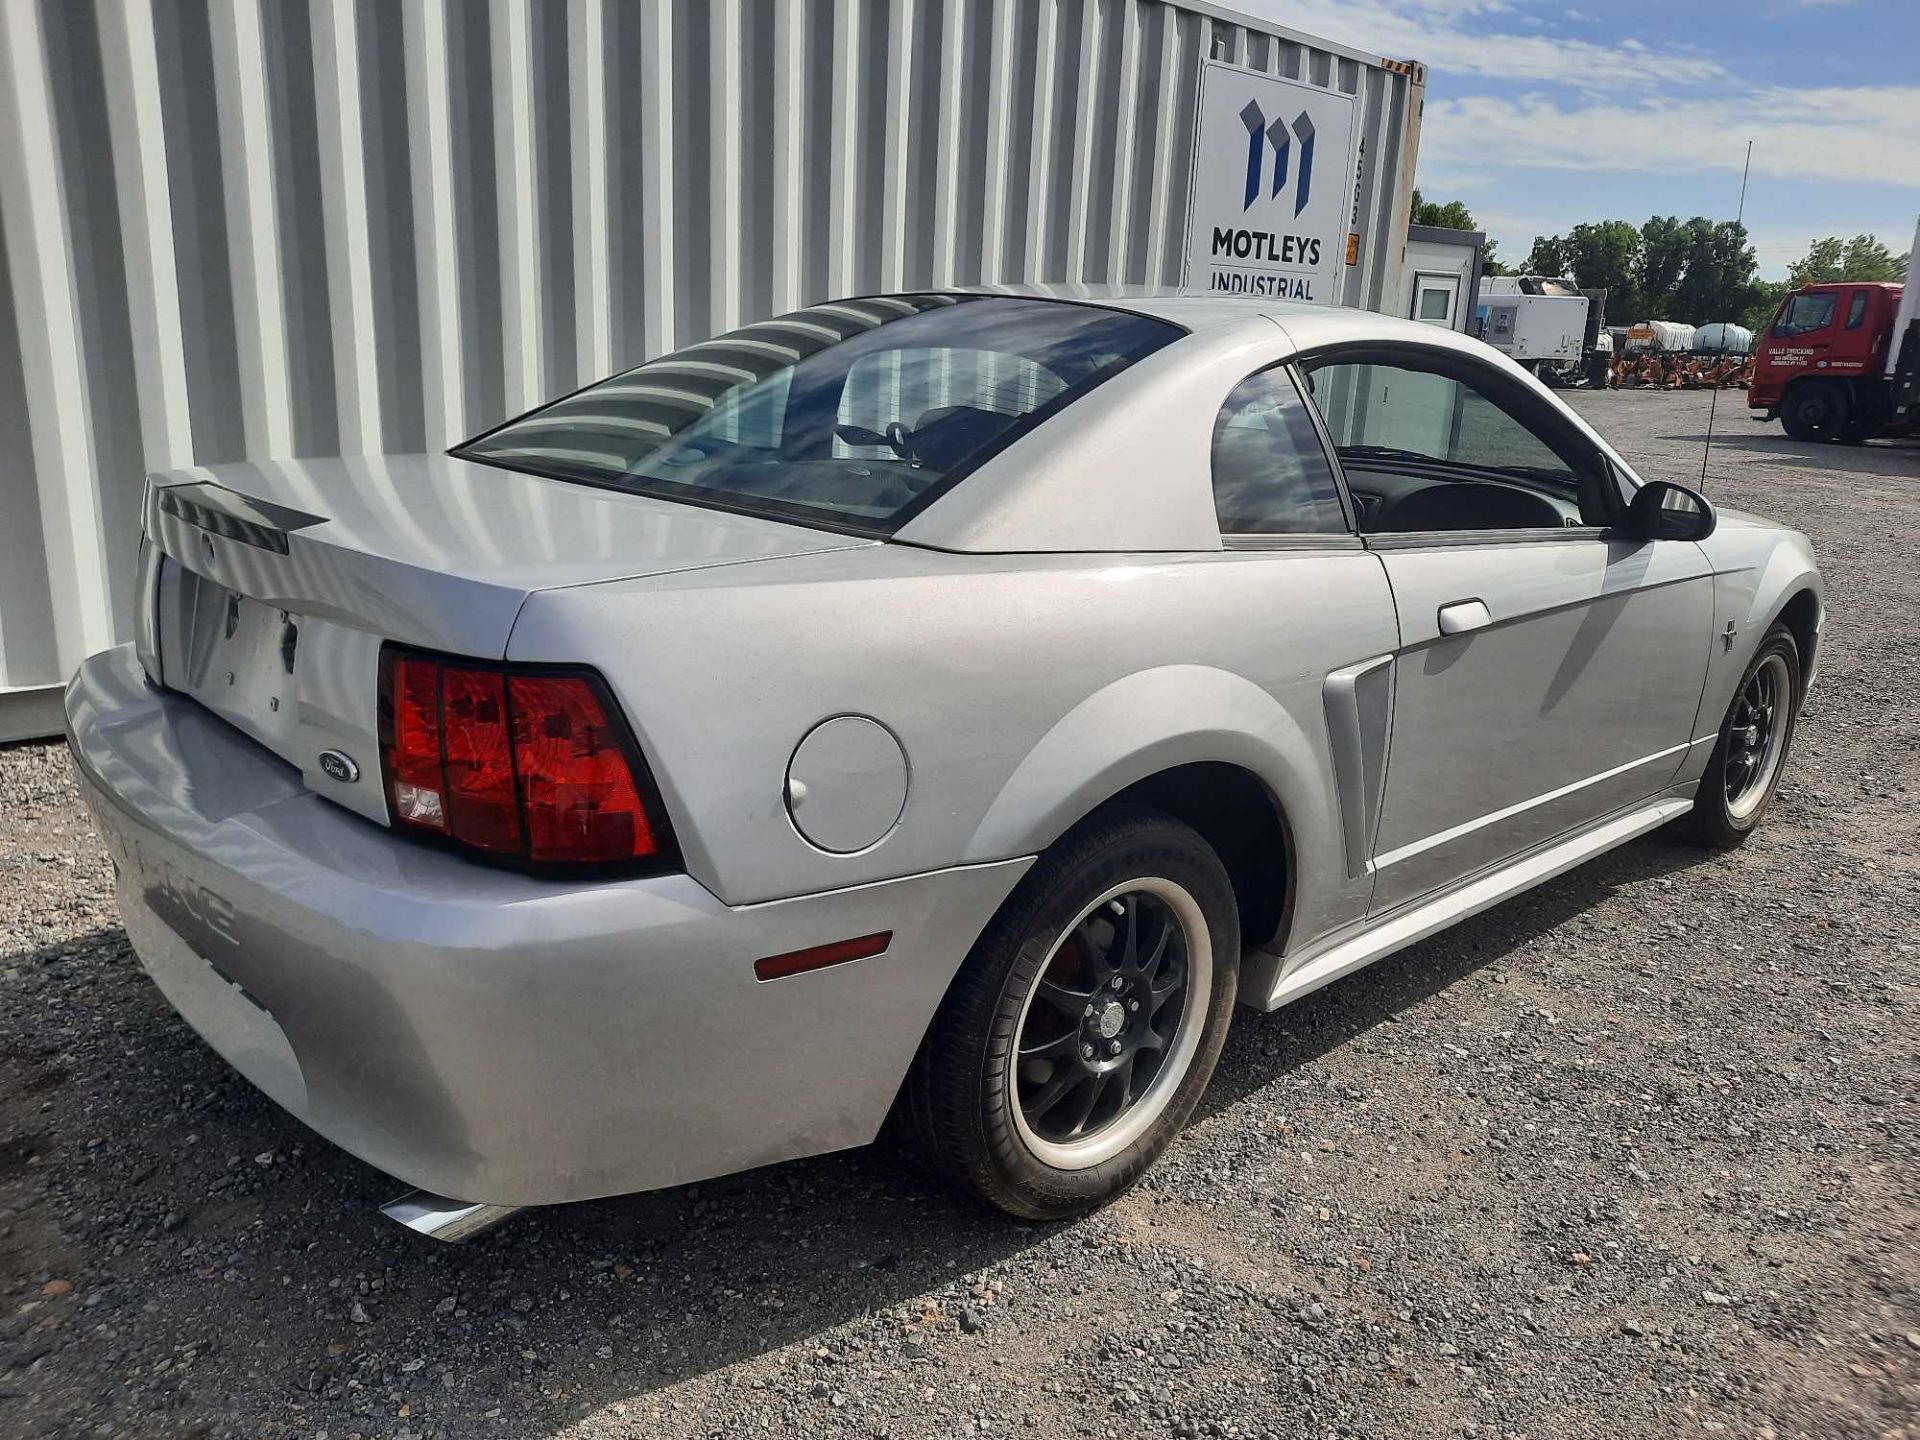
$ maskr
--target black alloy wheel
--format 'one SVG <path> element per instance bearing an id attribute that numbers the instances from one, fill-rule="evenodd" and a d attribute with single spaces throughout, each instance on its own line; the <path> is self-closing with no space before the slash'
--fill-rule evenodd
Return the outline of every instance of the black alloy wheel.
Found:
<path id="1" fill-rule="evenodd" d="M 1796 724 L 1801 696 L 1801 663 L 1797 642 L 1785 625 L 1776 624 L 1768 631 L 1738 683 L 1695 797 L 1693 811 L 1678 823 L 1683 832 L 1701 843 L 1721 849 L 1741 845 L 1757 826 L 1777 791 Z"/>
<path id="2" fill-rule="evenodd" d="M 1071 830 L 1038 859 L 977 940 L 930 1025 L 895 1109 L 897 1130 L 930 1169 L 1008 1213 L 1037 1220 L 1086 1212 L 1124 1192 L 1174 1139 L 1197 1102 L 1218 1059 L 1234 1006 L 1240 949 L 1239 912 L 1232 882 L 1218 856 L 1194 830 L 1164 813 L 1113 803 Z"/>

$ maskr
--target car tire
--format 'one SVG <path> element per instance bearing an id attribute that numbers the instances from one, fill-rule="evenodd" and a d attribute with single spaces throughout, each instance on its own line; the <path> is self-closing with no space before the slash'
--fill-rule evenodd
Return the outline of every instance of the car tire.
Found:
<path id="1" fill-rule="evenodd" d="M 1801 693 L 1801 662 L 1797 644 L 1788 628 L 1777 624 L 1769 630 L 1741 678 L 1727 712 L 1689 815 L 1681 823 L 1683 832 L 1698 843 L 1715 848 L 1734 848 L 1744 843 L 1769 808 L 1785 764 L 1797 720 Z"/>
<path id="2" fill-rule="evenodd" d="M 1157 811 L 1113 805 L 1077 827 L 1042 856 L 977 940 L 929 1027 L 901 1095 L 897 1120 L 927 1168 L 1008 1213 L 1028 1219 L 1059 1219 L 1091 1210 L 1127 1190 L 1180 1132 L 1219 1060 L 1235 999 L 1240 942 L 1237 904 L 1225 866 L 1195 830 Z"/>
<path id="3" fill-rule="evenodd" d="M 1789 438 L 1809 442 L 1831 442 L 1839 439 L 1847 427 L 1849 407 L 1846 391 L 1838 384 L 1823 381 L 1799 384 L 1786 396 L 1781 408 L 1782 423 Z"/>

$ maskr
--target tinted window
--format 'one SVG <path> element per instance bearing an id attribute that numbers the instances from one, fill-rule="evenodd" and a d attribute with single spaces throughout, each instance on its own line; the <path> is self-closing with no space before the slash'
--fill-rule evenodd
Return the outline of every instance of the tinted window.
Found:
<path id="1" fill-rule="evenodd" d="M 1220 528 L 1226 534 L 1342 533 L 1348 528 L 1332 470 L 1307 407 L 1284 369 L 1273 369 L 1252 376 L 1237 385 L 1216 421 L 1212 450 L 1213 487 Z"/>
<path id="2" fill-rule="evenodd" d="M 1313 371 L 1314 393 L 1341 455 L 1363 458 L 1370 452 L 1497 470 L 1511 470 L 1575 481 L 1575 471 L 1542 439 L 1482 391 L 1449 376 L 1381 364 L 1329 364 Z"/>
<path id="3" fill-rule="evenodd" d="M 1850 302 L 1845 325 L 1846 330 L 1856 330 L 1863 322 L 1871 293 L 1863 289 L 1854 292 Z"/>
<path id="4" fill-rule="evenodd" d="M 1772 333 L 1777 336 L 1793 336 L 1823 329 L 1833 321 L 1836 308 L 1836 295 L 1830 292 L 1795 295 L 1787 301 L 1774 325 Z"/>
<path id="5" fill-rule="evenodd" d="M 815 306 L 693 345 L 578 392 L 470 441 L 455 453 L 544 475 L 865 533 L 888 534 L 952 483 L 1055 410 L 1184 333 L 1167 322 L 1090 306 L 1027 298 L 905 294 Z"/>
<path id="6" fill-rule="evenodd" d="M 1556 527 L 1581 523 L 1579 475 L 1572 462 L 1492 393 L 1452 375 L 1392 364 L 1331 362 L 1312 368 L 1311 389 L 1339 454 L 1364 534 Z"/>
<path id="7" fill-rule="evenodd" d="M 841 395 L 834 453 L 886 460 L 894 454 L 889 446 L 860 445 L 842 437 L 856 427 L 880 434 L 903 417 L 959 407 L 1011 418 L 1027 415 L 1059 396 L 1066 388 L 1065 380 L 1026 356 L 991 350 L 932 347 L 907 351 L 898 348 L 860 358 L 849 368 Z"/>

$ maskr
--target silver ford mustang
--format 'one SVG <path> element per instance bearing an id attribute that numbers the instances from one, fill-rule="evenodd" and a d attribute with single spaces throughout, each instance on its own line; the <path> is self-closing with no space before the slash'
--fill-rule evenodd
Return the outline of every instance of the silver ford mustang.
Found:
<path id="1" fill-rule="evenodd" d="M 1805 537 L 1647 480 L 1522 370 L 1472 339 L 1376 315 L 1247 299 L 945 291 L 826 303 L 687 347 L 524 415 L 445 454 L 233 464 L 154 475 L 147 490 L 137 643 L 87 661 L 66 696 L 80 780 L 119 866 L 118 900 L 134 949 L 170 1002 L 238 1071 L 330 1140 L 418 1189 L 388 1209 L 426 1234 L 466 1235 L 519 1208 L 671 1185 L 873 1140 L 887 1118 L 934 1169 L 1014 1214 L 1059 1217 L 1127 1188 L 1174 1138 L 1213 1071 L 1236 1001 L 1269 1010 L 1661 824 L 1730 847 L 1755 827 L 1774 792 L 1818 653 L 1822 585 Z"/>

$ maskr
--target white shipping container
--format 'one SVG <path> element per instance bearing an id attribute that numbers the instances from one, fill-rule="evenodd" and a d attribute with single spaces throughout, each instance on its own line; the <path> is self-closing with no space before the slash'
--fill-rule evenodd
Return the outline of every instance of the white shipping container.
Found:
<path id="1" fill-rule="evenodd" d="M 1909 264 L 1888 350 L 1885 374 L 1890 378 L 1894 375 L 1902 357 L 1901 348 L 1910 326 L 1920 315 L 1920 223 L 1916 223 L 1915 241 L 1908 254 Z"/>
<path id="2" fill-rule="evenodd" d="M 1517 294 L 1483 295 L 1477 307 L 1474 332 L 1483 341 L 1528 367 L 1576 363 L 1583 357 L 1589 302 L 1585 297 Z"/>
<path id="3" fill-rule="evenodd" d="M 1398 281 L 1425 72 L 1194 0 L 28 0 L 0 3 L 0 514 L 0 740 L 58 730 L 58 685 L 87 654 L 127 638 L 141 487 L 148 470 L 235 459 L 438 449 L 546 398 L 688 340 L 835 295 L 979 281 L 1179 283 L 1185 266 L 1200 76 L 1211 59 L 1351 98 L 1354 155 L 1321 158 L 1317 183 L 1351 188 L 1328 299 L 1380 308 Z M 396 523 L 471 531 L 518 517 L 396 514 Z"/>

